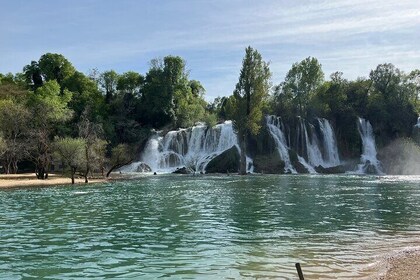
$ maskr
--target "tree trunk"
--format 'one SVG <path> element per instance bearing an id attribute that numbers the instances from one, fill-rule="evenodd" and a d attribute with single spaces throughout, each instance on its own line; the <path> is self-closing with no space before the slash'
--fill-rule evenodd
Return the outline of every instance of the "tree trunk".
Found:
<path id="1" fill-rule="evenodd" d="M 88 167 L 85 173 L 84 174 L 85 182 L 87 185 L 88 181 L 88 177 L 89 169 Z"/>
<path id="2" fill-rule="evenodd" d="M 36 170 L 36 175 L 38 179 L 42 179 L 42 180 L 46 179 L 45 174 L 45 169 L 42 167 L 37 167 Z"/>
<path id="3" fill-rule="evenodd" d="M 76 168 L 71 168 L 71 181 L 73 185 L 75 182 L 75 178 L 74 177 L 76 170 Z"/>
<path id="4" fill-rule="evenodd" d="M 106 175 L 106 178 L 108 178 L 111 172 L 116 169 L 122 166 L 123 165 L 116 165 L 112 166 L 109 170 Z"/>
<path id="5" fill-rule="evenodd" d="M 246 169 L 247 171 L 246 156 L 246 134 L 245 134 L 240 138 L 242 138 L 240 142 L 241 149 L 240 162 L 240 175 L 245 175 L 247 174 Z"/>

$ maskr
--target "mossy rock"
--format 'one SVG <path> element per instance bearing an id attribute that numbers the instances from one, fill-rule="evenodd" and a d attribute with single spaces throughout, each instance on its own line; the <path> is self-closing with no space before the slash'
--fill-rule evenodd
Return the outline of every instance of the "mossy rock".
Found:
<path id="1" fill-rule="evenodd" d="M 296 169 L 297 173 L 306 174 L 310 173 L 309 172 L 309 170 L 299 161 L 297 153 L 294 150 L 290 149 L 289 152 L 289 157 L 292 164 L 295 169 Z"/>
<path id="2" fill-rule="evenodd" d="M 285 164 L 283 160 L 281 160 L 280 156 L 277 151 L 273 153 L 268 155 L 256 155 L 253 161 L 254 166 L 254 170 L 256 173 L 277 174 L 283 174 L 284 170 Z"/>
<path id="3" fill-rule="evenodd" d="M 231 148 L 225 151 L 211 160 L 206 167 L 206 173 L 226 173 L 228 172 L 233 173 L 238 172 L 240 163 L 240 156 L 238 148 L 236 146 L 232 146 Z"/>
<path id="4" fill-rule="evenodd" d="M 150 166 L 145 163 L 141 162 L 143 163 L 140 163 L 136 169 L 136 172 L 152 172 L 152 170 Z"/>
<path id="5" fill-rule="evenodd" d="M 175 174 L 192 174 L 191 170 L 185 167 L 180 167 L 182 168 L 177 168 L 176 170 L 171 173 Z"/>

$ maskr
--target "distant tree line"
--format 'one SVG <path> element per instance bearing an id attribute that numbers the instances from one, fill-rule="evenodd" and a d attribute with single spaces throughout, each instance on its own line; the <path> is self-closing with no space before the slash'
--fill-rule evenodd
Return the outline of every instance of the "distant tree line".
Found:
<path id="1" fill-rule="evenodd" d="M 177 56 L 169 56 L 151 61 L 149 71 L 145 75 L 132 71 L 119 74 L 113 70 L 102 72 L 93 70 L 87 75 L 80 72 L 62 55 L 49 53 L 23 67 L 23 71 L 15 74 L 0 74 L 0 158 L 4 173 L 17 173 L 20 165 L 34 169 L 39 180 L 47 178 L 53 164 L 63 166 L 73 180 L 76 175 L 84 176 L 86 183 L 93 172 L 105 174 L 133 161 L 144 146 L 153 128 L 167 130 L 182 127 L 189 127 L 200 121 L 212 126 L 223 120 L 233 119 L 243 152 L 242 163 L 245 159 L 247 136 L 258 134 L 264 114 L 274 114 L 282 117 L 286 121 L 292 121 L 298 115 L 305 118 L 324 117 L 333 121 L 336 127 L 340 145 L 346 150 L 352 151 L 352 140 L 355 136 L 350 134 L 347 128 L 355 126 L 355 117 L 360 116 L 370 120 L 383 144 L 398 137 L 409 136 L 419 110 L 418 98 L 420 87 L 420 70 L 415 70 L 407 74 L 390 64 L 382 64 L 370 72 L 369 78 L 360 78 L 354 81 L 345 80 L 341 71 L 331 74 L 330 79 L 325 81 L 321 65 L 316 58 L 309 57 L 292 65 L 283 82 L 271 87 L 269 63 L 264 62 L 257 50 L 247 47 L 238 82 L 231 96 L 216 98 L 211 104 L 204 100 L 205 89 L 199 81 L 189 79 L 185 60 Z"/>

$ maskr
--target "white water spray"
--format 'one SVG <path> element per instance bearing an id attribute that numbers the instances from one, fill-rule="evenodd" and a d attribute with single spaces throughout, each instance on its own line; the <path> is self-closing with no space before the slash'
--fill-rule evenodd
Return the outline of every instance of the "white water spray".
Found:
<path id="1" fill-rule="evenodd" d="M 361 162 L 358 166 L 357 172 L 365 174 L 367 173 L 372 174 L 372 173 L 377 174 L 383 174 L 380 161 L 377 158 L 377 154 L 375 141 L 372 127 L 369 121 L 359 117 L 358 122 L 358 128 L 362 141 L 362 153 L 360 161 Z"/>
<path id="2" fill-rule="evenodd" d="M 235 145 L 240 151 L 236 134 L 235 134 L 231 121 L 227 121 L 222 124 L 219 124 L 212 128 L 207 127 L 203 124 L 199 124 L 191 128 L 168 132 L 164 137 L 156 135 L 150 138 L 140 158 L 140 161 L 150 166 L 153 172 L 167 173 L 172 172 L 179 168 L 186 167 L 195 172 L 204 172 L 208 163 L 214 158 Z M 135 172 L 138 165 L 138 161 L 124 168 L 123 171 L 130 172 Z M 253 163 L 251 158 L 247 157 L 247 172 L 253 172 Z"/>
<path id="3" fill-rule="evenodd" d="M 281 159 L 284 161 L 285 165 L 285 172 L 288 172 L 297 173 L 296 169 L 293 166 L 290 159 L 289 154 L 289 148 L 287 145 L 286 139 L 284 134 L 282 130 L 282 126 L 283 126 L 280 118 L 275 116 L 266 116 L 266 121 L 268 129 L 274 140 L 276 144 L 277 149 Z"/>

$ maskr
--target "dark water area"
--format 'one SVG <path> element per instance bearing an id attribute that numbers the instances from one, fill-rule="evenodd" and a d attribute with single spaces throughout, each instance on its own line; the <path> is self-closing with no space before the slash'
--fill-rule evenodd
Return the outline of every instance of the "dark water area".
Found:
<path id="1" fill-rule="evenodd" d="M 137 179 L 86 186 L 20 189 L 0 191 L 0 279 L 105 279 L 152 279 L 160 277 L 174 279 L 253 279 L 257 278 L 298 279 L 293 263 L 300 262 L 307 279 L 363 279 L 371 274 L 377 261 L 390 251 L 420 245 L 420 177 L 400 176 L 364 176 L 344 175 L 340 176 L 296 175 L 204 176 L 200 177 L 163 175 L 141 177 Z"/>

